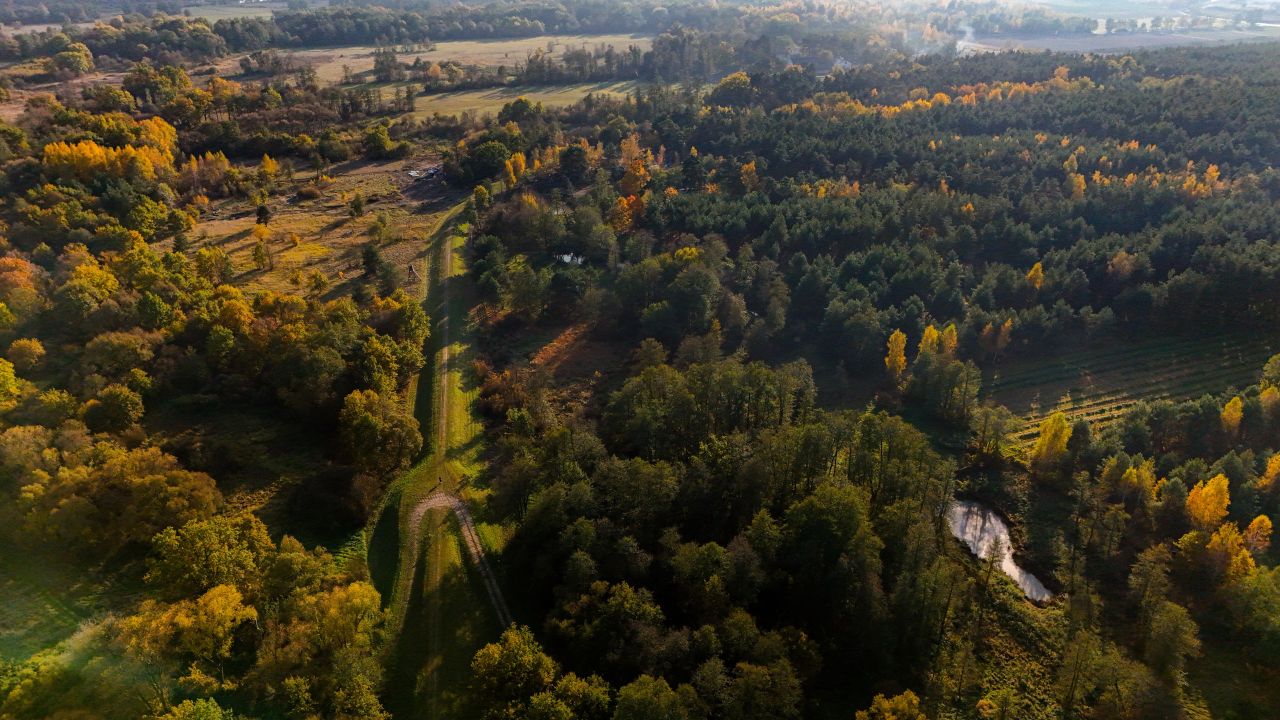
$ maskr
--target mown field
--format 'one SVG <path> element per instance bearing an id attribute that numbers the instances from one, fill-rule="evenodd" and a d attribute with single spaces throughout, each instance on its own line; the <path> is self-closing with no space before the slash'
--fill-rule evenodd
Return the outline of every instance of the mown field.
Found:
<path id="1" fill-rule="evenodd" d="M 1138 341 L 1117 340 L 1040 359 L 1002 364 L 984 374 L 984 395 L 1009 408 L 1024 421 L 1012 436 L 1016 444 L 1029 444 L 1037 437 L 1039 423 L 1052 413 L 1061 409 L 1072 419 L 1085 418 L 1098 430 L 1115 421 L 1138 400 L 1183 400 L 1256 383 L 1263 363 L 1280 349 L 1280 337 L 1257 334 L 1230 333 L 1198 337 L 1175 337 Z"/>
<path id="2" fill-rule="evenodd" d="M 520 97 L 524 97 L 534 102 L 539 102 L 548 107 L 562 107 L 570 105 L 591 94 L 621 97 L 630 94 L 640 84 L 635 81 L 620 81 L 616 82 L 586 83 L 557 86 L 516 86 L 451 92 L 419 97 L 416 102 L 415 118 L 429 117 L 437 113 L 444 115 L 457 115 L 468 111 L 478 114 L 495 113 L 504 105 Z"/>

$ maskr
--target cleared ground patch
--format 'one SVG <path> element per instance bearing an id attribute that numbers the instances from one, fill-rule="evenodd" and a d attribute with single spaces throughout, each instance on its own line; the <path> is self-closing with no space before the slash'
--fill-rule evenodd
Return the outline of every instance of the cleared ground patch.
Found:
<path id="1" fill-rule="evenodd" d="M 1024 421 L 1013 435 L 1014 444 L 1029 444 L 1037 438 L 1039 422 L 1060 409 L 1072 420 L 1084 418 L 1098 430 L 1113 422 L 1140 400 L 1184 400 L 1256 383 L 1265 360 L 1280 349 L 1280 337 L 1252 334 L 1231 333 L 1200 337 L 1181 336 L 1137 341 L 1118 339 L 1041 359 L 1003 364 L 984 373 L 984 395 L 1008 407 Z"/>

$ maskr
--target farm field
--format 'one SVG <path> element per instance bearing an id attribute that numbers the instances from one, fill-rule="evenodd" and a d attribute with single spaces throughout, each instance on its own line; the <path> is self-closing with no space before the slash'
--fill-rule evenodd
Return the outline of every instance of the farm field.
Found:
<path id="1" fill-rule="evenodd" d="M 1010 49 L 1077 53 L 1088 52 L 1126 52 L 1134 50 L 1196 45 L 1224 45 L 1245 42 L 1256 42 L 1280 39 L 1280 28 L 1257 28 L 1248 30 L 1193 30 L 1169 33 L 1125 33 L 1057 36 L 1049 35 L 1013 39 L 1007 38 L 978 38 L 979 43 L 988 43 L 991 51 Z"/>
<path id="2" fill-rule="evenodd" d="M 425 62 L 457 61 L 465 65 L 493 67 L 504 65 L 513 66 L 524 62 L 529 55 L 540 50 L 550 52 L 558 58 L 567 50 L 611 45 L 621 52 L 634 45 L 645 51 L 651 47 L 652 38 L 622 34 L 601 35 L 547 35 L 527 38 L 484 40 L 441 41 L 429 50 L 419 50 L 399 53 L 400 61 L 410 64 L 420 58 Z M 347 67 L 353 74 L 373 70 L 375 46 L 351 46 L 345 47 L 305 49 L 287 52 L 294 58 L 314 67 L 321 82 L 337 82 L 341 80 Z M 239 55 L 219 61 L 219 66 L 223 71 L 238 72 Z"/>
<path id="3" fill-rule="evenodd" d="M 1039 423 L 1055 411 L 1062 410 L 1072 420 L 1085 418 L 1097 429 L 1117 420 L 1130 407 L 1140 400 L 1183 400 L 1255 383 L 1266 360 L 1280 349 L 1280 338 L 1240 334 L 1222 334 L 1205 337 L 1175 337 L 1136 342 L 1116 340 L 1107 345 L 1060 354 L 1053 357 L 1001 366 L 984 374 L 984 395 L 1008 407 L 1023 423 L 1011 436 L 1016 444 L 1029 444 L 1037 437 Z"/>
<path id="4" fill-rule="evenodd" d="M 187 6 L 182 9 L 185 14 L 214 21 L 221 19 L 242 18 L 269 17 L 274 11 L 287 9 L 287 4 L 282 2 L 247 2 L 243 4 L 203 4 Z"/>
<path id="5" fill-rule="evenodd" d="M 515 86 L 450 92 L 418 97 L 416 101 L 416 110 L 411 117 L 420 118 L 429 117 L 437 113 L 444 115 L 456 115 L 468 111 L 478 114 L 495 113 L 504 105 L 522 96 L 533 102 L 539 102 L 548 107 L 561 107 L 573 104 L 590 94 L 621 97 L 629 94 L 642 84 L 636 81 L 619 81 L 617 82 L 586 83 L 556 86 Z"/>

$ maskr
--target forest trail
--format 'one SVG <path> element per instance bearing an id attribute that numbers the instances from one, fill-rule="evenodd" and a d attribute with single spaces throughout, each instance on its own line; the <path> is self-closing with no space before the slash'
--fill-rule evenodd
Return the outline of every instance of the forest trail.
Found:
<path id="1" fill-rule="evenodd" d="M 400 479 L 399 538 L 396 577 L 390 604 L 395 640 L 388 668 L 389 708 L 397 719 L 453 717 L 457 708 L 459 677 L 464 677 L 476 644 L 489 641 L 514 621 L 485 551 L 477 525 L 460 493 L 467 477 L 478 470 L 479 425 L 470 414 L 470 396 L 463 370 L 471 343 L 467 335 L 468 299 L 461 267 L 455 267 L 455 255 L 460 252 L 464 242 L 451 211 L 431 238 L 426 265 L 424 305 L 433 324 L 430 344 L 435 354 L 419 377 L 417 413 L 429 452 Z M 467 565 L 476 570 L 470 578 Z"/>
<path id="2" fill-rule="evenodd" d="M 413 527 L 419 527 L 422 518 L 429 509 L 444 508 L 451 510 L 457 518 L 462 539 L 467 551 L 481 578 L 499 624 L 505 628 L 515 623 L 494 575 L 488 563 L 482 543 L 469 510 L 460 497 L 451 493 L 436 491 L 422 499 L 413 509 Z"/>

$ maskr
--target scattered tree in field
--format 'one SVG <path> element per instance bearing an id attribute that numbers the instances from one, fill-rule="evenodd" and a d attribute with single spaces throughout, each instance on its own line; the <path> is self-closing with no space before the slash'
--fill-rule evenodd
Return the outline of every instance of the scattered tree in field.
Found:
<path id="1" fill-rule="evenodd" d="M 280 172 L 280 166 L 279 162 L 267 154 L 263 154 L 259 168 L 260 175 L 265 181 L 270 182 L 274 181 Z"/>
<path id="2" fill-rule="evenodd" d="M 262 240 L 258 240 L 254 245 L 252 252 L 252 258 L 256 269 L 260 271 L 266 271 L 274 268 L 274 256 L 266 242 Z"/>
<path id="3" fill-rule="evenodd" d="M 93 55 L 84 43 L 76 42 L 70 44 L 47 61 L 47 69 L 54 74 L 61 74 L 75 77 L 91 72 L 95 67 Z"/>

